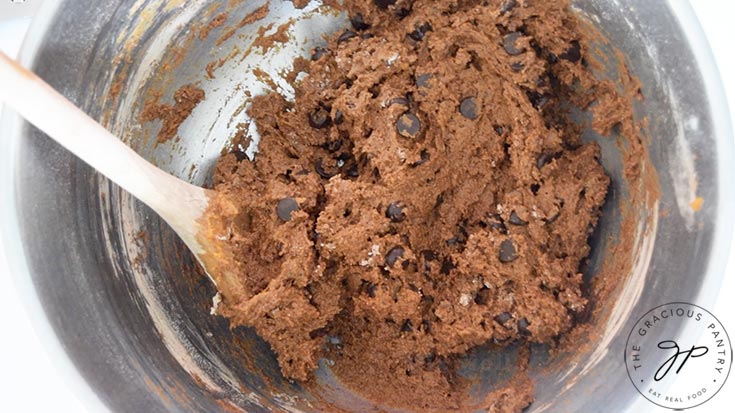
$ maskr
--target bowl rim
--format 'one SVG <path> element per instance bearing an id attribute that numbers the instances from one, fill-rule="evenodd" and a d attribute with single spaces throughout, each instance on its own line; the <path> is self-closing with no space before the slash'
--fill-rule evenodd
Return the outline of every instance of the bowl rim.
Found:
<path id="1" fill-rule="evenodd" d="M 95 393 L 90 385 L 83 377 L 72 361 L 55 332 L 41 303 L 40 298 L 33 283 L 25 252 L 23 248 L 18 221 L 16 186 L 14 167 L 21 143 L 19 138 L 29 125 L 15 113 L 4 108 L 0 114 L 0 135 L 9 138 L 2 140 L 6 143 L 8 151 L 0 151 L 0 203 L 4 206 L 0 211 L 0 231 L 13 286 L 31 322 L 34 332 L 51 360 L 60 379 L 79 401 L 82 406 L 90 411 L 99 412 L 110 411 L 109 407 L 105 405 L 99 395 Z M 20 50 L 18 61 L 25 67 L 31 67 L 45 36 L 47 29 L 61 6 L 61 2 L 46 2 L 42 3 L 37 13 L 32 20 Z"/>
<path id="2" fill-rule="evenodd" d="M 729 184 L 735 175 L 735 144 L 731 114 L 720 71 L 706 35 L 690 3 L 669 0 L 668 5 L 677 19 L 694 55 L 698 70 L 702 77 L 705 92 L 708 97 L 709 111 L 712 116 L 714 133 L 717 144 L 716 156 L 717 160 L 718 200 L 716 211 L 717 223 L 715 229 L 707 272 L 703 277 L 706 281 L 703 285 L 716 283 L 718 288 L 701 288 L 694 304 L 703 303 L 714 303 L 721 292 L 719 287 L 724 279 L 726 266 L 731 257 L 735 261 L 735 256 L 730 257 L 730 245 L 733 241 L 735 220 L 730 212 L 735 209 L 735 187 Z"/>
<path id="3" fill-rule="evenodd" d="M 84 407 L 90 411 L 111 411 L 73 363 L 52 326 L 37 293 L 23 246 L 18 219 L 16 186 L 14 170 L 24 130 L 30 126 L 17 115 L 4 109 L 0 115 L 0 136 L 6 136 L 7 151 L 0 151 L 0 204 L 4 205 L 0 212 L 0 230 L 10 271 L 9 277 L 30 319 L 37 336 L 56 369 L 59 376 Z M 706 273 L 702 276 L 705 288 L 700 289 L 695 304 L 713 304 L 721 292 L 719 287 L 723 281 L 728 260 L 730 247 L 734 234 L 735 218 L 727 212 L 735 210 L 735 187 L 727 184 L 735 175 L 735 145 L 729 108 L 722 81 L 712 50 L 700 23 L 689 2 L 670 1 L 667 5 L 677 19 L 693 53 L 704 84 L 704 91 L 708 98 L 717 150 L 718 203 L 716 209 L 718 222 L 715 229 Z M 26 67 L 32 67 L 47 30 L 61 6 L 61 2 L 44 2 L 32 21 L 20 52 L 19 62 Z M 636 410 L 654 408 L 651 403 L 641 403 Z"/>

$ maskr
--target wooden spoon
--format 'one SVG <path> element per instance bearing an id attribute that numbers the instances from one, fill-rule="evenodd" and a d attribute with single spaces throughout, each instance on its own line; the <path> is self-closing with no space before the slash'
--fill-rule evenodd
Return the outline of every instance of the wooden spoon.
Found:
<path id="1" fill-rule="evenodd" d="M 150 207 L 168 223 L 196 256 L 214 282 L 221 281 L 223 271 L 233 271 L 226 262 L 231 261 L 226 243 L 228 229 L 220 217 L 234 215 L 237 209 L 214 191 L 201 188 L 183 181 L 159 169 L 144 159 L 40 78 L 0 52 L 0 100 L 65 148 Z"/>

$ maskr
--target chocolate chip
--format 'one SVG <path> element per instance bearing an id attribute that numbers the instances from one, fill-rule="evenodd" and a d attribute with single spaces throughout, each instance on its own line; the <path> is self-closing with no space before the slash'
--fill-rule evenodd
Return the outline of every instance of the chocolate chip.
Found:
<path id="1" fill-rule="evenodd" d="M 462 221 L 464 222 L 458 225 L 457 230 L 454 237 L 453 237 L 445 242 L 449 246 L 460 244 L 461 245 L 466 244 L 469 234 L 466 229 L 467 221 Z"/>
<path id="2" fill-rule="evenodd" d="M 327 54 L 328 50 L 322 47 L 316 47 L 313 51 L 311 57 L 311 61 L 316 61 L 326 54 Z"/>
<path id="3" fill-rule="evenodd" d="M 515 246 L 511 239 L 506 239 L 501 243 L 499 251 L 499 260 L 503 263 L 509 263 L 517 259 L 517 254 Z"/>
<path id="4" fill-rule="evenodd" d="M 456 266 L 449 258 L 445 258 L 442 262 L 441 268 L 440 269 L 440 273 L 445 275 L 449 275 L 450 271 L 456 268 Z"/>
<path id="5" fill-rule="evenodd" d="M 430 80 L 432 79 L 433 75 L 430 73 L 424 73 L 426 74 L 421 74 L 417 76 L 416 75 L 415 85 L 419 88 L 426 88 L 430 87 Z"/>
<path id="6" fill-rule="evenodd" d="M 529 100 L 534 108 L 538 109 L 542 109 L 548 102 L 550 98 L 546 95 L 533 90 L 527 90 L 526 93 Z"/>
<path id="7" fill-rule="evenodd" d="M 299 205 L 295 199 L 290 197 L 282 199 L 277 203 L 276 212 L 279 219 L 286 222 L 291 220 L 291 213 L 295 211 L 299 210 Z"/>
<path id="8" fill-rule="evenodd" d="M 315 170 L 319 176 L 325 179 L 329 179 L 336 175 L 336 174 L 337 173 L 333 174 L 326 172 L 323 168 L 323 160 L 320 158 L 316 161 L 315 166 Z"/>
<path id="9" fill-rule="evenodd" d="M 338 140 L 330 141 L 322 145 L 322 149 L 323 148 L 329 152 L 332 153 L 339 151 L 342 147 L 343 141 L 342 139 L 336 139 Z"/>
<path id="10" fill-rule="evenodd" d="M 487 221 L 488 226 L 498 231 L 503 234 L 507 234 L 507 229 L 501 216 L 496 214 L 488 216 Z"/>
<path id="11" fill-rule="evenodd" d="M 401 263 L 401 267 L 406 271 L 410 273 L 415 273 L 418 269 L 417 264 L 415 261 L 411 260 L 405 260 Z M 418 290 L 415 286 L 411 285 L 408 287 L 415 291 L 419 291 Z"/>
<path id="12" fill-rule="evenodd" d="M 357 13 L 352 17 L 351 22 L 352 25 L 355 30 L 361 31 L 369 29 L 371 26 L 365 22 L 362 13 Z"/>
<path id="13" fill-rule="evenodd" d="M 411 321 L 408 319 L 406 319 L 403 323 L 401 328 L 401 332 L 409 332 L 413 331 L 413 327 Z"/>
<path id="14" fill-rule="evenodd" d="M 280 174 L 279 173 L 278 178 L 283 180 L 287 182 L 288 183 L 295 182 L 294 178 L 293 177 L 293 170 L 291 169 L 287 169 L 284 174 Z"/>
<path id="15" fill-rule="evenodd" d="M 421 126 L 420 121 L 417 116 L 412 113 L 408 112 L 402 115 L 396 122 L 396 127 L 399 134 L 405 137 L 410 138 L 415 138 L 418 134 L 420 130 Z"/>
<path id="16" fill-rule="evenodd" d="M 502 136 L 504 132 L 504 128 L 503 127 L 498 125 L 494 125 L 494 130 L 498 136 Z"/>
<path id="17" fill-rule="evenodd" d="M 426 273 L 430 272 L 431 270 L 431 266 L 430 262 L 432 261 L 436 261 L 438 260 L 438 256 L 436 252 L 429 250 L 425 250 L 421 252 L 424 260 L 424 269 Z"/>
<path id="18" fill-rule="evenodd" d="M 367 294 L 368 296 L 372 298 L 376 297 L 377 289 L 377 285 L 369 281 L 364 280 L 363 279 L 359 288 L 360 291 Z"/>
<path id="19" fill-rule="evenodd" d="M 507 53 L 514 56 L 523 53 L 525 50 L 525 48 L 518 48 L 516 44 L 517 40 L 523 35 L 519 32 L 513 32 L 506 35 L 503 39 L 503 47 Z"/>
<path id="20" fill-rule="evenodd" d="M 403 97 L 397 97 L 392 99 L 388 102 L 388 106 L 392 106 L 392 105 L 396 104 L 407 107 L 409 106 L 409 100 Z"/>
<path id="21" fill-rule="evenodd" d="M 397 0 L 374 0 L 374 4 L 378 7 L 384 10 L 388 8 L 390 6 L 395 4 Z"/>
<path id="22" fill-rule="evenodd" d="M 337 38 L 337 42 L 338 44 L 348 40 L 352 38 L 357 37 L 357 35 L 354 31 L 347 29 Z"/>
<path id="23" fill-rule="evenodd" d="M 407 36 L 416 41 L 421 41 L 429 31 L 433 31 L 433 29 L 430 23 L 426 22 L 419 26 Z"/>
<path id="24" fill-rule="evenodd" d="M 549 163 L 554 159 L 554 154 L 548 153 L 541 153 L 537 158 L 537 160 L 536 165 L 539 170 Z"/>
<path id="25" fill-rule="evenodd" d="M 237 161 L 240 162 L 244 161 L 244 160 L 248 159 L 248 158 L 247 154 L 243 151 L 239 149 L 237 149 L 231 152 L 234 156 L 235 156 Z"/>
<path id="26" fill-rule="evenodd" d="M 528 328 L 530 325 L 529 321 L 524 317 L 519 320 L 518 319 L 517 325 L 519 333 L 524 336 L 531 336 L 532 334 L 530 330 Z"/>
<path id="27" fill-rule="evenodd" d="M 338 110 L 335 112 L 334 123 L 334 124 L 339 125 L 343 123 L 344 121 L 344 115 L 342 111 Z"/>
<path id="28" fill-rule="evenodd" d="M 495 316 L 494 319 L 497 323 L 503 325 L 512 318 L 511 314 L 507 312 L 503 312 Z"/>
<path id="29" fill-rule="evenodd" d="M 392 222 L 397 223 L 401 222 L 405 220 L 406 216 L 403 210 L 403 208 L 399 202 L 392 202 L 387 208 L 385 213 L 386 217 L 390 219 Z"/>
<path id="30" fill-rule="evenodd" d="M 478 115 L 478 108 L 474 97 L 467 97 L 461 101 L 459 108 L 460 113 L 466 118 L 473 120 L 477 119 Z"/>
<path id="31" fill-rule="evenodd" d="M 527 225 L 529 223 L 528 222 L 521 219 L 515 211 L 512 211 L 509 218 L 509 223 L 519 226 Z"/>
<path id="32" fill-rule="evenodd" d="M 395 13 L 396 15 L 399 19 L 403 19 L 409 15 L 410 15 L 411 11 L 410 9 L 403 7 L 399 8 L 401 9 L 397 9 Z"/>
<path id="33" fill-rule="evenodd" d="M 324 337 L 326 336 L 327 332 L 328 332 L 326 328 L 319 328 L 319 329 L 311 331 L 309 334 L 310 338 L 313 339 Z"/>
<path id="34" fill-rule="evenodd" d="M 421 153 L 420 154 L 420 160 L 414 162 L 409 165 L 410 167 L 414 167 L 414 168 L 422 165 L 430 160 L 430 154 L 427 149 L 422 149 Z"/>
<path id="35" fill-rule="evenodd" d="M 578 62 L 581 58 L 581 47 L 579 41 L 575 40 L 571 42 L 571 47 L 565 50 L 559 57 L 563 59 L 567 60 L 571 62 Z"/>
<path id="36" fill-rule="evenodd" d="M 354 156 L 349 152 L 343 152 L 337 156 L 336 160 L 339 161 L 343 162 L 343 163 L 353 158 Z"/>
<path id="37" fill-rule="evenodd" d="M 482 287 L 477 293 L 474 298 L 474 302 L 479 305 L 485 305 L 490 301 L 491 295 L 490 290 L 486 287 Z"/>
<path id="38" fill-rule="evenodd" d="M 500 10 L 500 15 L 502 15 L 510 11 L 517 6 L 517 1 L 515 0 L 509 0 L 504 3 Z"/>
<path id="39" fill-rule="evenodd" d="M 325 128 L 331 125 L 331 120 L 329 112 L 324 107 L 320 106 L 309 114 L 309 123 L 313 128 L 320 129 Z"/>
<path id="40" fill-rule="evenodd" d="M 353 86 L 354 82 L 354 80 L 350 78 L 345 78 L 342 82 L 341 84 L 344 84 L 347 89 L 349 89 Z"/>
<path id="41" fill-rule="evenodd" d="M 510 67 L 515 72 L 519 72 L 523 70 L 525 66 L 524 65 L 522 62 L 513 62 Z"/>
<path id="42" fill-rule="evenodd" d="M 402 257 L 403 257 L 405 250 L 401 247 L 395 247 L 388 251 L 386 255 L 385 262 L 388 266 L 393 267 L 398 260 Z"/>
<path id="43" fill-rule="evenodd" d="M 345 171 L 345 175 L 350 178 L 355 178 L 359 177 L 359 169 L 357 164 L 353 164 Z"/>

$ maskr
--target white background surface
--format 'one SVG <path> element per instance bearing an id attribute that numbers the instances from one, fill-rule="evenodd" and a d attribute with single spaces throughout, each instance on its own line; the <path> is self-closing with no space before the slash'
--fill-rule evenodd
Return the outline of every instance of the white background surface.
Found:
<path id="1" fill-rule="evenodd" d="M 34 331 L 25 309 L 17 296 L 5 262 L 4 249 L 0 238 L 0 323 L 3 333 L 0 339 L 0 412 L 83 412 L 88 411 L 67 387 Z M 708 37 L 718 63 L 730 104 L 731 119 L 735 119 L 735 50 L 732 43 L 735 38 L 735 25 L 732 20 L 735 15 L 735 2 L 730 0 L 690 0 Z M 735 335 L 735 242 L 732 247 L 724 284 L 715 307 L 710 309 L 730 332 Z M 12 56 L 16 55 L 30 20 L 1 13 L 8 9 L 9 0 L 0 0 L 0 50 Z M 731 377 L 720 392 L 713 399 L 701 406 L 690 410 L 695 413 L 735 411 L 735 378 Z M 658 408 L 651 411 L 663 413 L 670 411 Z M 11 17 L 15 17 L 9 21 L 3 21 Z"/>

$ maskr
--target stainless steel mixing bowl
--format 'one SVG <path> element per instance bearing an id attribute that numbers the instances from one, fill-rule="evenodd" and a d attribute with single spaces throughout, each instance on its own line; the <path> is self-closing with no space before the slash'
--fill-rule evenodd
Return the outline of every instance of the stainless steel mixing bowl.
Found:
<path id="1" fill-rule="evenodd" d="M 132 412 L 183 411 L 317 411 L 317 397 L 348 410 L 367 411 L 371 404 L 335 381 L 325 363 L 318 372 L 319 387 L 311 392 L 281 377 L 270 347 L 247 328 L 230 329 L 227 320 L 208 315 L 214 288 L 197 270 L 192 258 L 170 230 L 152 212 L 13 115 L 4 114 L 0 168 L 3 236 L 20 291 L 50 352 L 90 408 Z M 711 305 L 721 282 L 733 225 L 733 145 L 726 105 L 710 52 L 691 10 L 682 1 L 581 0 L 574 3 L 627 57 L 632 73 L 641 80 L 645 99 L 636 106 L 638 118 L 648 117 L 648 147 L 659 177 L 660 197 L 653 207 L 640 211 L 631 268 L 610 303 L 599 303 L 594 334 L 573 353 L 549 358 L 544 348 L 534 348 L 529 374 L 536 380 L 536 400 L 529 411 L 614 411 L 649 408 L 628 380 L 622 360 L 626 334 L 637 318 L 651 308 L 671 300 Z M 124 139 L 140 153 L 174 175 L 202 185 L 219 155 L 243 122 L 247 130 L 246 91 L 260 94 L 270 86 L 252 71 L 257 66 L 274 75 L 279 91 L 288 95 L 292 88 L 275 75 L 296 57 L 324 40 L 319 36 L 345 25 L 345 15 L 321 12 L 316 1 L 303 10 L 295 10 L 289 1 L 272 0 L 267 18 L 240 28 L 229 40 L 215 44 L 225 28 L 214 29 L 206 40 L 199 40 L 198 30 L 226 5 L 207 1 L 115 0 L 64 0 L 46 3 L 23 48 L 22 62 Z M 180 128 L 180 139 L 157 146 L 153 137 L 158 124 L 141 124 L 137 118 L 149 90 L 160 91 L 165 102 L 181 84 L 200 82 L 208 97 Z M 604 240 L 620 231 L 620 205 L 626 191 L 615 146 L 603 141 L 603 163 L 613 178 L 613 190 L 597 235 L 588 275 L 606 262 Z M 476 378 L 478 397 L 503 381 L 517 353 L 515 347 L 499 352 L 481 348 L 469 355 L 463 373 Z M 203 76 L 207 64 L 230 54 L 236 44 L 244 51 L 262 25 L 283 23 L 294 17 L 287 46 L 227 60 L 211 80 Z M 264 1 L 231 2 L 230 22 L 237 22 Z M 688 205 L 697 195 L 705 200 L 698 213 Z"/>

